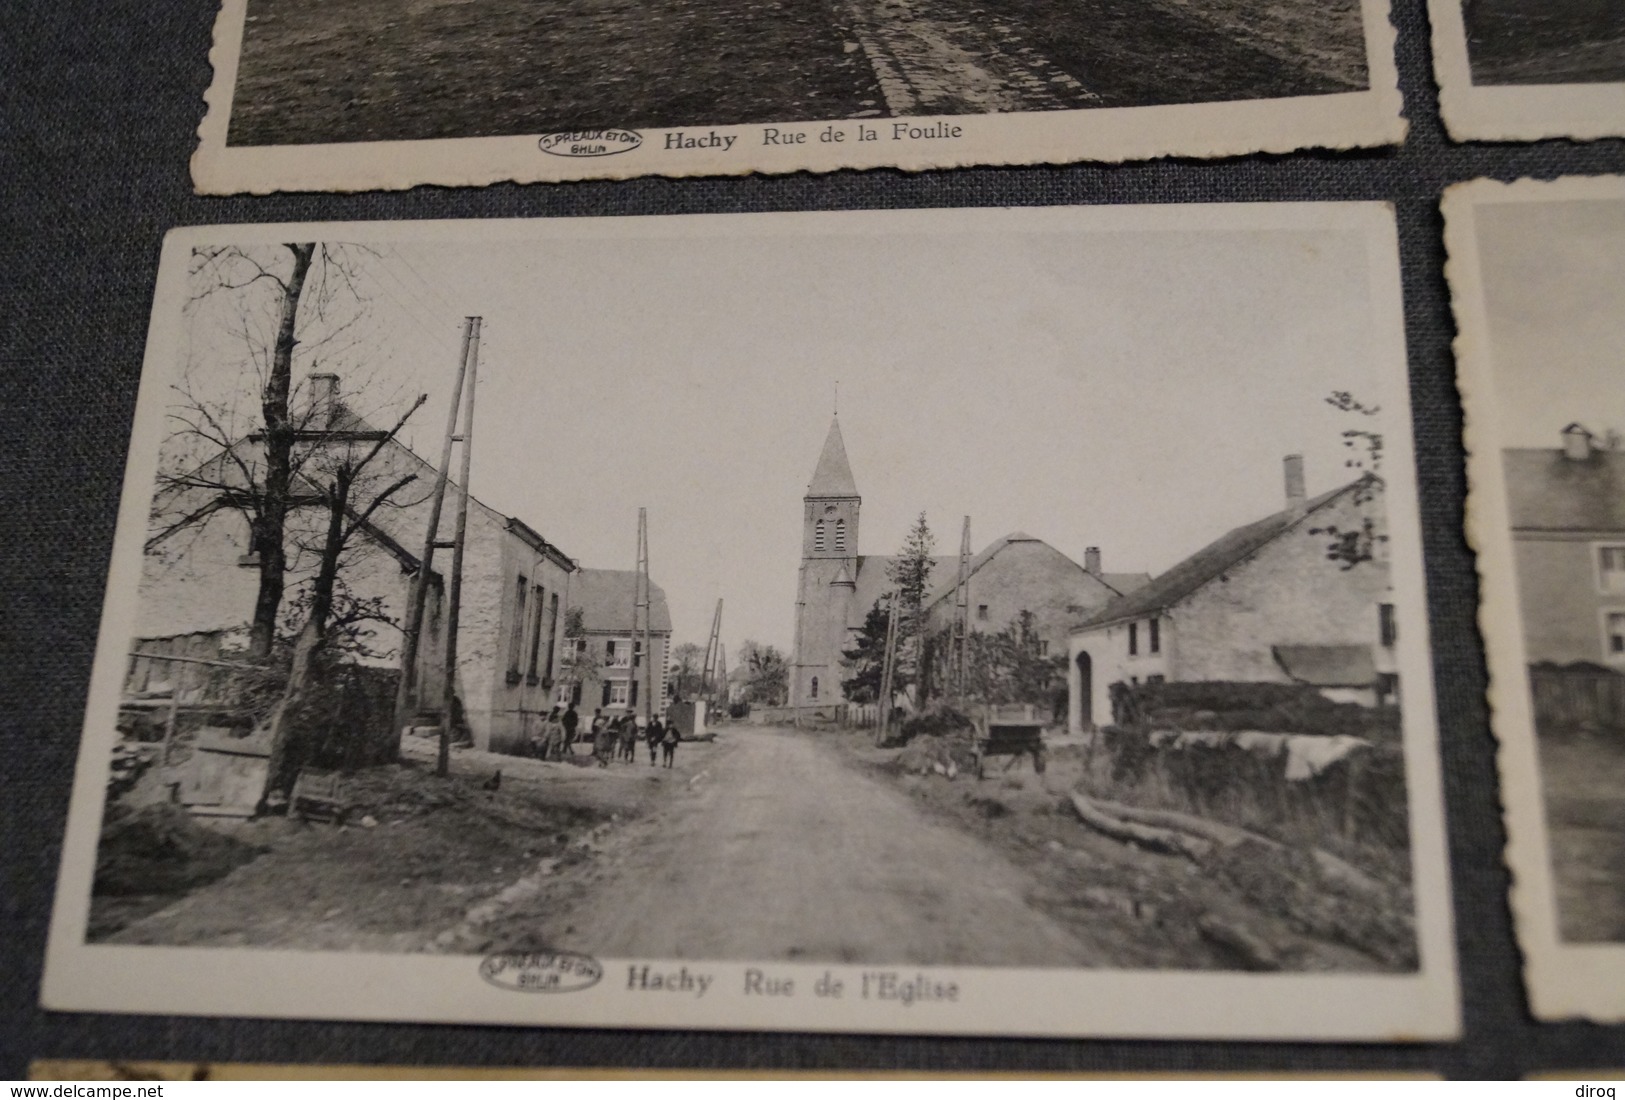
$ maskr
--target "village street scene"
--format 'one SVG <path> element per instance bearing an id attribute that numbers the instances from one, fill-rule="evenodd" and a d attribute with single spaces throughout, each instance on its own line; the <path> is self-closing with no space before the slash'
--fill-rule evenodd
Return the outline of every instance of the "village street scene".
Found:
<path id="1" fill-rule="evenodd" d="M 1487 209 L 1476 222 L 1483 267 L 1486 332 L 1493 359 L 1498 405 L 1491 407 L 1501 433 L 1500 476 L 1504 484 L 1507 528 L 1519 615 L 1504 628 L 1521 632 L 1531 728 L 1518 732 L 1533 736 L 1558 938 L 1572 944 L 1625 943 L 1625 433 L 1625 403 L 1617 387 L 1618 351 L 1625 342 L 1625 203 L 1613 202 L 1530 204 Z M 1543 297 L 1561 305 L 1531 309 Z"/>
<path id="2" fill-rule="evenodd" d="M 289 145 L 549 133 L 606 128 L 636 129 L 1200 103 L 1343 93 L 1368 87 L 1365 29 L 1360 0 L 1083 0 L 1063 5 L 1034 0 L 826 0 L 794 5 L 777 0 L 666 0 L 645 4 L 581 0 L 541 7 L 511 0 L 362 0 L 338 6 L 311 0 L 249 0 L 227 142 L 233 145 Z"/>
<path id="3" fill-rule="evenodd" d="M 163 421 L 117 717 L 108 778 L 87 938 L 94 943 L 445 954 L 556 950 L 619 958 L 1078 968 L 1395 972 L 1417 969 L 1403 716 L 1407 665 L 1390 542 L 1387 448 L 1409 426 L 1382 407 L 1362 234 L 1337 230 L 823 234 L 741 231 L 725 235 L 307 241 L 198 249 L 191 257 L 181 350 L 161 380 Z"/>

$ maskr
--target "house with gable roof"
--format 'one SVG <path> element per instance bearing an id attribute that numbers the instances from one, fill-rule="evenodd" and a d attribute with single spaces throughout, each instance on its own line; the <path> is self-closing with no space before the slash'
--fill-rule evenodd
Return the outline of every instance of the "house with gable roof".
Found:
<path id="1" fill-rule="evenodd" d="M 529 525 L 470 497 L 459 624 L 456 694 L 475 747 L 502 752 L 527 752 L 527 738 L 550 703 L 562 631 L 563 594 L 577 568 L 571 558 Z M 212 657 L 230 656 L 244 645 L 258 590 L 259 560 L 248 523 L 237 510 L 222 508 L 201 525 L 150 539 L 144 559 L 133 649 L 140 652 Z M 355 660 L 382 668 L 398 668 L 406 607 L 427 531 L 435 468 L 397 439 L 387 442 L 367 471 L 382 484 L 411 475 L 414 480 L 363 523 L 341 561 L 341 581 L 346 599 L 375 607 L 377 613 L 365 626 L 371 638 Z M 449 568 L 450 551 L 441 551 L 432 563 L 416 680 L 417 724 L 437 725 L 443 694 L 446 629 L 444 571 Z M 311 375 L 311 406 L 304 414 L 304 448 L 344 447 L 376 431 L 341 399 L 337 375 Z M 312 554 L 326 519 L 321 509 L 305 507 L 291 511 L 286 538 L 290 556 L 284 608 L 295 608 L 317 565 Z M 260 442 L 252 436 L 210 460 L 221 472 L 203 481 L 221 483 L 258 461 Z M 150 692 L 168 676 L 172 662 L 133 659 L 127 688 Z M 184 513 L 207 505 L 210 489 L 198 487 L 162 500 L 162 507 Z M 457 488 L 450 484 L 440 534 L 449 535 Z M 306 460 L 305 470 L 321 465 L 318 455 Z"/>
<path id="2" fill-rule="evenodd" d="M 1136 590 L 1112 602 L 1071 630 L 1069 644 L 1069 730 L 1078 734 L 1112 722 L 1111 685 L 1182 681 L 1229 681 L 1309 684 L 1335 700 L 1373 704 L 1398 695 L 1394 649 L 1396 632 L 1382 522 L 1384 496 L 1380 482 L 1368 475 L 1314 497 L 1306 496 L 1302 457 L 1285 458 L 1285 508 L 1228 532 Z M 1368 518 L 1376 524 L 1371 557 L 1353 564 L 1328 559 L 1334 531 L 1357 531 Z"/>
<path id="3" fill-rule="evenodd" d="M 634 633 L 633 626 L 638 574 L 632 570 L 580 568 L 571 578 L 566 595 L 570 611 L 580 611 L 580 628 L 565 639 L 565 645 L 589 659 L 577 667 L 590 667 L 593 674 L 574 680 L 562 677 L 555 690 L 555 703 L 561 706 L 573 703 L 589 715 L 597 709 L 612 717 L 644 711 L 644 693 L 652 690 L 650 713 L 661 716 L 666 708 L 672 622 L 664 589 L 652 581 L 649 585 L 648 633 L 650 654 L 645 653 L 642 613 L 636 614 L 638 630 Z"/>
<path id="4" fill-rule="evenodd" d="M 1561 445 L 1554 448 L 1507 448 L 1502 457 L 1526 656 L 1530 664 L 1596 664 L 1625 671 L 1625 452 L 1599 446 L 1595 437 L 1580 424 L 1572 423 L 1563 430 Z"/>

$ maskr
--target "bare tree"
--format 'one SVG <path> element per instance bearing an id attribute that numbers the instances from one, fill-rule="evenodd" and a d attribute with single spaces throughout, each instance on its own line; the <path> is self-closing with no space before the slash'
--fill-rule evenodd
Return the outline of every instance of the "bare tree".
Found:
<path id="1" fill-rule="evenodd" d="M 206 347 L 201 363 L 194 358 L 178 384 L 155 495 L 147 551 L 162 554 L 176 545 L 178 535 L 196 534 L 221 514 L 237 514 L 247 522 L 250 554 L 256 559 L 259 583 L 248 631 L 249 656 L 263 661 L 271 652 L 287 587 L 289 517 L 298 508 L 323 503 L 320 493 L 309 492 L 299 476 L 313 438 L 308 423 L 318 403 L 296 401 L 296 367 L 315 371 L 327 357 L 343 354 L 346 338 L 366 307 L 354 275 L 358 258 L 351 247 L 305 242 L 264 249 L 231 246 L 197 250 L 192 258 L 193 322 L 202 310 L 218 310 L 216 334 L 223 344 Z"/>
<path id="2" fill-rule="evenodd" d="M 671 654 L 672 668 L 672 678 L 675 694 L 678 698 L 691 699 L 698 697 L 706 690 L 703 666 L 706 654 L 705 648 L 695 643 L 683 643 L 674 647 Z"/>
<path id="3" fill-rule="evenodd" d="M 748 639 L 741 644 L 739 652 L 739 664 L 746 672 L 745 692 L 748 701 L 767 705 L 782 705 L 786 700 L 788 689 L 788 665 L 783 654 L 774 646 Z"/>
<path id="4" fill-rule="evenodd" d="M 321 659 L 336 625 L 334 614 L 344 556 L 358 533 L 366 529 L 380 509 L 395 504 L 399 494 L 418 478 L 418 466 L 413 462 L 403 470 L 378 459 L 428 397 L 422 394 L 387 432 L 344 425 L 327 427 L 325 440 L 304 461 L 301 479 L 322 507 L 316 568 L 304 620 L 296 635 L 286 688 L 270 722 L 271 750 L 267 780 L 269 794 L 285 794 L 302 760 L 293 745 L 297 725 Z"/>
<path id="5" fill-rule="evenodd" d="M 576 605 L 565 610 L 563 635 L 565 642 L 564 652 L 559 665 L 559 679 L 571 689 L 566 696 L 573 698 L 577 688 L 586 693 L 588 684 L 595 682 L 600 678 L 600 665 L 598 657 L 589 651 L 586 641 L 583 609 Z"/>

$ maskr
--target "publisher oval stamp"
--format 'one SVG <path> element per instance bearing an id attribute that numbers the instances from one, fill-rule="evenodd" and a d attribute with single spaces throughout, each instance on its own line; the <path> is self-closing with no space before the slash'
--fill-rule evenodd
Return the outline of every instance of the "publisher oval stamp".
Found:
<path id="1" fill-rule="evenodd" d="M 602 157 L 630 151 L 639 147 L 643 141 L 641 135 L 633 131 L 614 129 L 561 132 L 542 135 L 538 140 L 538 146 L 544 153 L 565 157 Z"/>
<path id="2" fill-rule="evenodd" d="M 500 953 L 485 957 L 480 964 L 480 976 L 492 985 L 512 991 L 536 993 L 564 993 L 584 990 L 596 984 L 603 977 L 603 968 L 599 962 L 587 955 L 563 951 L 539 953 Z"/>

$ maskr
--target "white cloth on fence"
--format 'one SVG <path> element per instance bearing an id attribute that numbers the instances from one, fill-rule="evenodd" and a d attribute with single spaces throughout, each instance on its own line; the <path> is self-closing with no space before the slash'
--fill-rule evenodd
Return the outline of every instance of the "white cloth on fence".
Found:
<path id="1" fill-rule="evenodd" d="M 1320 774 L 1355 751 L 1368 746 L 1369 742 L 1364 739 L 1350 735 L 1323 736 L 1311 735 L 1291 735 L 1287 742 L 1287 760 L 1285 778 L 1289 781 L 1303 781 Z"/>

